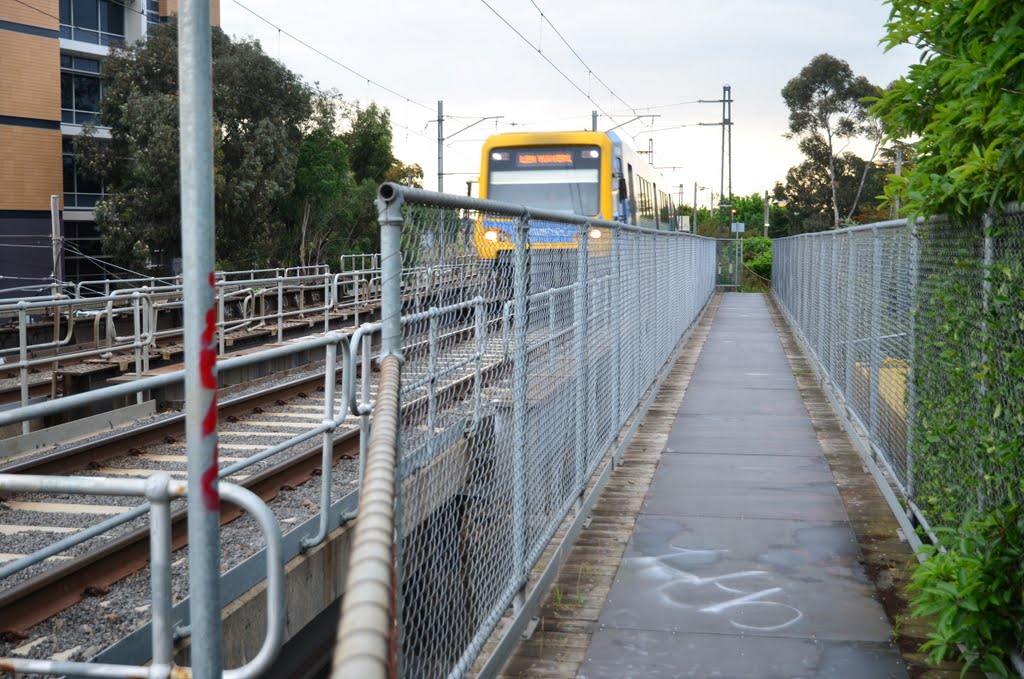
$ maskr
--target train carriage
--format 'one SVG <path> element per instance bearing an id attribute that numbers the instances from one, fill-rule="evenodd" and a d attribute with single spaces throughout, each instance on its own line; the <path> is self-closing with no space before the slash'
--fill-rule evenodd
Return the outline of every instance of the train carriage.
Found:
<path id="1" fill-rule="evenodd" d="M 483 145 L 480 178 L 480 197 L 499 201 L 664 230 L 675 230 L 676 219 L 667 183 L 645 160 L 613 132 L 566 131 L 562 132 L 512 133 L 490 136 Z M 514 247 L 515 237 L 514 223 L 508 220 L 483 217 L 475 224 L 474 243 L 480 257 L 493 260 Z M 572 226 L 537 221 L 530 223 L 530 249 L 577 249 L 579 231 Z M 603 235 L 599 229 L 593 229 L 589 236 L 599 240 Z"/>

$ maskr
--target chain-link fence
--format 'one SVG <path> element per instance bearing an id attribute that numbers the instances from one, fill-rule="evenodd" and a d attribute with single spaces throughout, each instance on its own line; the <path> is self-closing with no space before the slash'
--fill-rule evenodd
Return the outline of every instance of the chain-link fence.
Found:
<path id="1" fill-rule="evenodd" d="M 579 509 L 592 475 L 607 459 L 623 427 L 689 327 L 697 319 L 715 287 L 716 242 L 687 234 L 646 231 L 618 224 L 551 213 L 528 212 L 522 207 L 385 185 L 386 193 L 403 202 L 402 248 L 404 269 L 420 271 L 401 280 L 401 408 L 397 481 L 397 598 L 400 672 L 405 678 L 464 676 L 503 620 L 530 614 L 522 605 L 533 586 L 530 573 L 543 564 L 545 549 L 568 515 Z"/>
<path id="2" fill-rule="evenodd" d="M 773 290 L 812 352 L 817 366 L 870 437 L 874 450 L 884 458 L 909 507 L 931 524 L 957 525 L 973 510 L 985 510 L 1009 500 L 1019 501 L 1024 453 L 1024 263 L 1024 215 L 1016 208 L 983 223 L 956 224 L 942 218 L 915 225 L 891 222 L 781 239 L 774 242 Z"/>

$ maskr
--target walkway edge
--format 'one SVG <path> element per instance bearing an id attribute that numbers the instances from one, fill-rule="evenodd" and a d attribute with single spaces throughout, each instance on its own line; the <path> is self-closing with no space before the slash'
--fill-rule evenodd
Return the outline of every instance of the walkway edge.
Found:
<path id="1" fill-rule="evenodd" d="M 632 418 L 612 457 L 589 484 L 583 509 L 576 517 L 569 516 L 558 535 L 539 562 L 543 571 L 535 571 L 531 579 L 531 593 L 526 605 L 540 605 L 537 629 L 529 639 L 520 641 L 518 631 L 504 627 L 502 643 L 517 645 L 514 649 L 495 648 L 477 676 L 525 677 L 574 677 L 584 658 L 597 619 L 611 586 L 675 416 L 721 301 L 721 292 L 716 291 L 694 324 L 681 339 L 675 351 L 646 395 L 640 410 Z M 651 415 L 667 419 L 663 432 L 636 434 L 641 425 L 649 426 Z M 666 395 L 666 390 L 671 390 L 672 403 L 654 403 Z M 646 439 L 659 434 L 663 440 L 656 444 Z M 514 650 L 506 664 L 504 655 Z"/>
<path id="2" fill-rule="evenodd" d="M 923 679 L 950 679 L 960 676 L 961 664 L 948 661 L 937 667 L 929 664 L 919 649 L 926 639 L 930 627 L 925 621 L 910 618 L 905 590 L 919 559 L 916 546 L 921 545 L 884 474 L 871 457 L 870 444 L 862 432 L 849 420 L 814 361 L 809 359 L 808 347 L 774 295 L 766 295 L 771 315 L 827 461 L 834 476 L 859 544 L 862 566 L 875 586 L 878 597 L 894 630 L 895 641 L 911 676 Z M 972 671 L 965 676 L 971 679 L 984 679 L 984 674 Z"/>

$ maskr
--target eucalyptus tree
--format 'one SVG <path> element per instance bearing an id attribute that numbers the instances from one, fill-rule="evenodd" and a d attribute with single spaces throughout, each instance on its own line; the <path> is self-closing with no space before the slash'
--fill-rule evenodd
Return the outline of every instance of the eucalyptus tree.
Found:
<path id="1" fill-rule="evenodd" d="M 862 76 L 856 76 L 847 62 L 827 54 L 819 54 L 782 88 L 782 96 L 789 110 L 789 134 L 800 137 L 800 148 L 813 163 L 817 155 L 816 150 L 823 146 L 828 151 L 824 159 L 829 178 L 830 198 L 833 226 L 838 227 L 842 221 L 837 163 L 845 148 L 838 145 L 864 132 L 868 117 L 868 104 L 865 99 L 879 94 L 879 89 Z"/>

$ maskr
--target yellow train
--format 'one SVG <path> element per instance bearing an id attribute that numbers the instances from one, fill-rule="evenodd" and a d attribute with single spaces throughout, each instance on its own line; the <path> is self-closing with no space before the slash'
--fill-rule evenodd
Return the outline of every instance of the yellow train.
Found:
<path id="1" fill-rule="evenodd" d="M 664 230 L 675 230 L 677 221 L 668 185 L 650 164 L 612 132 L 566 131 L 498 134 L 488 138 L 483 146 L 480 177 L 480 197 L 547 210 Z M 514 223 L 506 218 L 485 217 L 477 219 L 474 232 L 474 244 L 481 259 L 496 259 L 501 252 L 513 249 L 515 240 Z M 538 220 L 531 222 L 529 244 L 531 249 L 577 249 L 578 227 Z M 588 237 L 599 240 L 605 235 L 601 229 L 592 229 Z M 601 244 L 596 249 L 602 251 L 607 248 Z"/>

